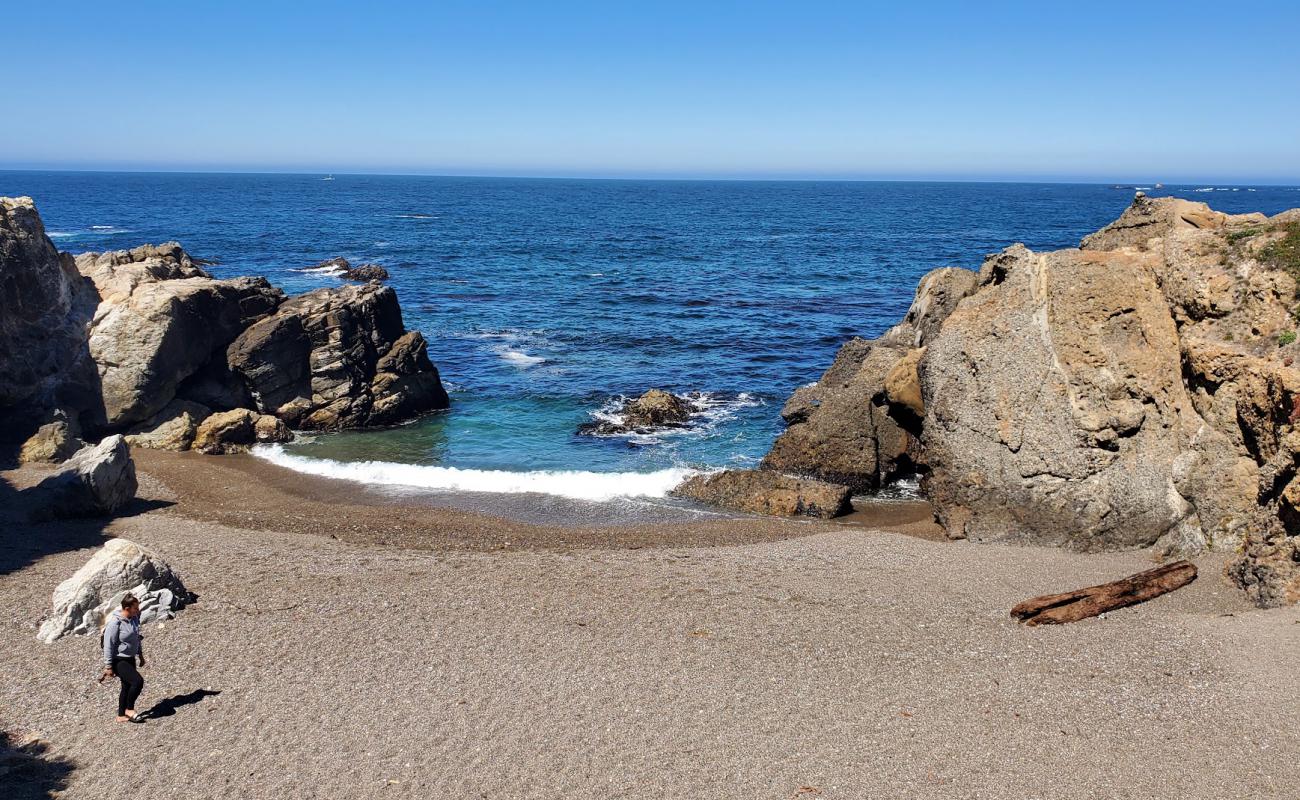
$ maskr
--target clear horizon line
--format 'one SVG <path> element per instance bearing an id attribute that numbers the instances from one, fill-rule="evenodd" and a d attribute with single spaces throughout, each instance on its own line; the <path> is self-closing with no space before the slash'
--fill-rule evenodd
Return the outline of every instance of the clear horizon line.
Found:
<path id="1" fill-rule="evenodd" d="M 826 175 L 717 175 L 668 175 L 647 173 L 609 174 L 574 173 L 540 174 L 519 174 L 443 171 L 348 171 L 308 170 L 300 168 L 181 168 L 41 167 L 0 165 L 0 172 L 32 173 L 153 174 L 313 176 L 461 178 L 495 180 L 589 180 L 686 182 L 723 182 L 950 183 L 998 183 L 1151 186 L 1160 183 L 1167 186 L 1202 186 L 1206 185 L 1292 187 L 1300 186 L 1300 181 L 1246 180 L 1242 177 L 1190 180 L 1183 178 L 1166 182 L 1125 178 L 1106 179 L 1090 176 L 1032 176 L 926 175 L 922 173 L 907 176 L 857 177 Z"/>

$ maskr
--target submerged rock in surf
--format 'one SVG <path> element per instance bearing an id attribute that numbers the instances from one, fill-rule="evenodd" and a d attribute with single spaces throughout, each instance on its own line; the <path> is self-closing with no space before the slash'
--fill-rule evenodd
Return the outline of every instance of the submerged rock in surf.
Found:
<path id="1" fill-rule="evenodd" d="M 578 432 L 587 435 L 613 435 L 631 433 L 641 433 L 665 428 L 684 427 L 689 421 L 694 409 L 688 400 L 659 389 L 650 389 L 639 397 L 626 400 L 618 411 L 603 419 L 581 425 Z"/>

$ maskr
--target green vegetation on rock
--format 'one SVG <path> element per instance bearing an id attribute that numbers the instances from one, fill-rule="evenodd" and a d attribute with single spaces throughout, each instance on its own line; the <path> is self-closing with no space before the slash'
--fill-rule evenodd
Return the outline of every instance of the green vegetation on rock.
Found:
<path id="1" fill-rule="evenodd" d="M 1271 242 L 1261 249 L 1259 253 L 1260 261 L 1270 267 L 1285 271 L 1295 279 L 1300 285 L 1300 222 L 1289 222 L 1279 227 L 1285 233 L 1282 237 Z"/>

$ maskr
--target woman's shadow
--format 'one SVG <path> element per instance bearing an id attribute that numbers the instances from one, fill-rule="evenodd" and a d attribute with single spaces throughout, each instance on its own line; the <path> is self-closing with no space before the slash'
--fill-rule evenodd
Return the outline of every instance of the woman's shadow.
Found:
<path id="1" fill-rule="evenodd" d="M 176 695 L 159 701 L 140 716 L 146 719 L 152 719 L 174 715 L 179 708 L 200 702 L 204 697 L 220 695 L 220 690 L 199 689 L 186 694 Z"/>

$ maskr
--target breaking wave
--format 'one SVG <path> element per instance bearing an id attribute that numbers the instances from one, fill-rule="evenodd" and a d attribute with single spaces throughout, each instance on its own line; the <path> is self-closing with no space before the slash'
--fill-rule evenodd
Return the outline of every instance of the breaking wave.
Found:
<path id="1" fill-rule="evenodd" d="M 531 355 L 520 350 L 510 349 L 502 349 L 498 351 L 501 358 L 506 361 L 520 368 L 524 368 L 536 365 L 547 361 L 543 357 Z"/>
<path id="2" fill-rule="evenodd" d="M 673 468 L 644 473 L 636 472 L 539 471 L 520 472 L 468 469 L 377 461 L 348 462 L 311 458 L 290 454 L 280 444 L 254 447 L 254 455 L 276 465 L 307 474 L 350 481 L 375 486 L 407 487 L 438 490 L 503 494 L 538 493 L 589 501 L 603 501 L 632 497 L 656 498 L 666 496 L 669 491 L 695 472 L 685 468 Z"/>

